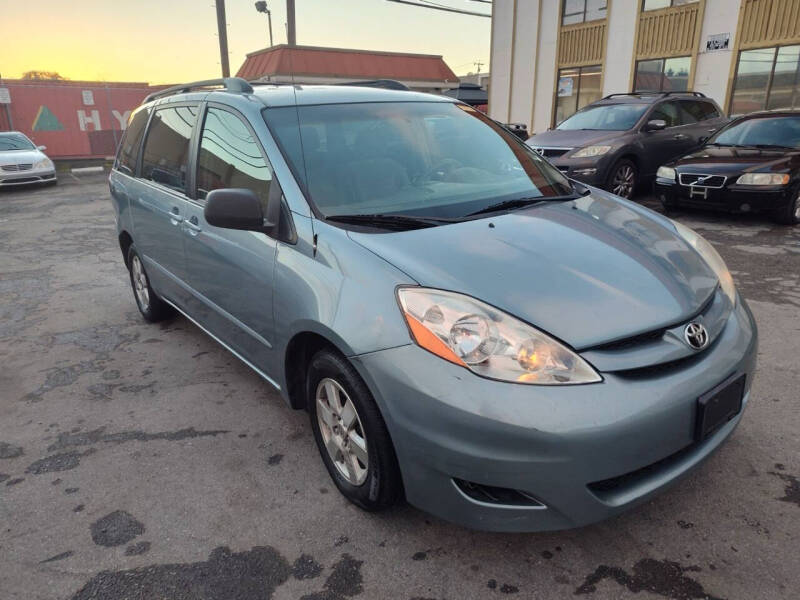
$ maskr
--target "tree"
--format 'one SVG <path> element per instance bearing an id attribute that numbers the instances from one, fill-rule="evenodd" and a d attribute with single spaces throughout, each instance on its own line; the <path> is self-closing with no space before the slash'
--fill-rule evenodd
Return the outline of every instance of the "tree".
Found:
<path id="1" fill-rule="evenodd" d="M 22 78 L 24 80 L 62 80 L 62 81 L 67 79 L 56 72 L 44 71 L 40 71 L 34 70 L 23 73 Z"/>

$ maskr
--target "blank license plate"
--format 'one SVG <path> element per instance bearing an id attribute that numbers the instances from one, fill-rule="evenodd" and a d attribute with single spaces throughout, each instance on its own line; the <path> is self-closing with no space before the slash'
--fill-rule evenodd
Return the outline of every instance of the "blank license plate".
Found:
<path id="1" fill-rule="evenodd" d="M 699 441 L 706 438 L 738 414 L 741 409 L 745 386 L 745 374 L 730 378 L 702 396 L 697 401 L 697 413 L 695 433 L 695 439 Z"/>

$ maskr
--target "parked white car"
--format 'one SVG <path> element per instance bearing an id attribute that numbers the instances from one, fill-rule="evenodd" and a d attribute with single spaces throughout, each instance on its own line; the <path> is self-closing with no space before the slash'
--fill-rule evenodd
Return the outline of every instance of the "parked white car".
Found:
<path id="1" fill-rule="evenodd" d="M 40 183 L 48 183 L 55 184 L 57 181 L 54 163 L 44 154 L 45 146 L 35 146 L 31 140 L 21 132 L 11 131 L 9 132 L 0 132 L 0 187 Z"/>

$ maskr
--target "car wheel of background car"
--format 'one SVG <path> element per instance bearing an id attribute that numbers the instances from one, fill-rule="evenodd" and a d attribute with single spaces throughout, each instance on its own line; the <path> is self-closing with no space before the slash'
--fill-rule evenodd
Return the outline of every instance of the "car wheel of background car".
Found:
<path id="1" fill-rule="evenodd" d="M 796 187 L 791 196 L 792 200 L 783 208 L 776 211 L 774 216 L 776 221 L 782 224 L 791 225 L 795 225 L 800 223 L 800 186 Z"/>
<path id="2" fill-rule="evenodd" d="M 665 214 L 669 214 L 673 213 L 677 209 L 677 205 L 674 201 L 670 201 L 665 198 L 661 198 L 660 201 L 662 210 Z"/>
<path id="3" fill-rule="evenodd" d="M 380 510 L 394 504 L 400 495 L 402 487 L 399 469 L 393 446 L 383 419 L 366 385 L 346 358 L 333 351 L 325 349 L 320 351 L 312 358 L 307 375 L 307 406 L 314 436 L 325 466 L 341 493 L 353 503 L 368 511 Z"/>
<path id="4" fill-rule="evenodd" d="M 632 198 L 636 189 L 638 176 L 638 172 L 635 164 L 631 160 L 623 159 L 616 163 L 611 170 L 606 189 L 611 192 L 626 199 Z"/>
<path id="5" fill-rule="evenodd" d="M 128 252 L 129 273 L 136 303 L 143 317 L 149 322 L 157 322 L 174 316 L 174 309 L 157 296 L 151 287 L 141 259 L 134 245 L 131 245 Z"/>

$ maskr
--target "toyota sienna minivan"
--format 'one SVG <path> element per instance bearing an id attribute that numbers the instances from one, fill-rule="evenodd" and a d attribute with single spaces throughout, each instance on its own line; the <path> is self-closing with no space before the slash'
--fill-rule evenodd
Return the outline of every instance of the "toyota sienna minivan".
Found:
<path id="1" fill-rule="evenodd" d="M 481 530 L 527 531 L 576 527 L 612 516 L 648 499 L 696 467 L 732 434 L 747 404 L 756 362 L 756 326 L 721 257 L 693 230 L 609 193 L 569 179 L 505 129 L 471 107 L 450 98 L 407 91 L 348 86 L 257 85 L 231 78 L 174 87 L 151 95 L 132 115 L 109 179 L 119 241 L 138 307 L 146 321 L 158 321 L 180 312 L 261 375 L 294 408 L 307 410 L 322 460 L 342 495 L 366 510 L 382 509 L 401 499 L 445 519 Z"/>

